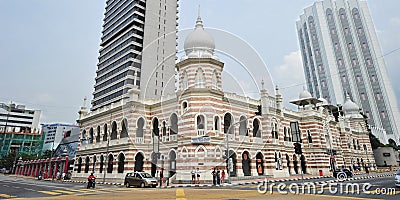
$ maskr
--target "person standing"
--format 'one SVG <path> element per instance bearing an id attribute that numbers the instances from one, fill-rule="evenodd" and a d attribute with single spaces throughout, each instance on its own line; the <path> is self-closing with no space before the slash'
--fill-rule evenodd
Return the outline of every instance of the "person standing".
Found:
<path id="1" fill-rule="evenodd" d="M 194 167 L 191 172 L 192 178 L 192 184 L 195 184 L 196 178 L 196 172 Z"/>
<path id="2" fill-rule="evenodd" d="M 213 178 L 213 185 L 216 185 L 216 176 L 217 176 L 215 168 L 213 168 L 213 170 L 211 174 L 212 174 Z"/>
<path id="3" fill-rule="evenodd" d="M 221 183 L 224 184 L 225 182 L 225 172 L 226 171 L 222 170 L 221 177 Z"/>
<path id="4" fill-rule="evenodd" d="M 197 180 L 197 184 L 200 184 L 200 171 L 198 167 L 196 171 Z"/>
<path id="5" fill-rule="evenodd" d="M 216 177 L 217 179 L 217 185 L 220 185 L 221 183 L 220 171 L 221 170 L 217 169 Z"/>

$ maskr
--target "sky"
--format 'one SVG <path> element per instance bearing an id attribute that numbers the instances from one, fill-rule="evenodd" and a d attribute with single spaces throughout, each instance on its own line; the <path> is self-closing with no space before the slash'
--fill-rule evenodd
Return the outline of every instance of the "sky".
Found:
<path id="1" fill-rule="evenodd" d="M 84 96 L 91 100 L 92 96 L 101 33 L 101 29 L 106 0 L 0 0 L 0 102 L 23 104 L 28 108 L 42 110 L 41 123 L 75 123 L 78 116 L 77 112 L 82 105 Z M 296 21 L 303 12 L 304 8 L 313 4 L 313 0 L 180 0 L 179 15 L 179 30 L 193 29 L 199 6 L 204 24 L 215 37 L 217 48 L 219 44 L 225 48 L 230 47 L 218 38 L 224 39 L 226 35 L 234 37 L 241 42 L 256 55 L 259 64 L 265 65 L 262 73 L 258 73 L 259 65 L 252 66 L 252 74 L 259 75 L 258 79 L 268 79 L 268 72 L 273 82 L 267 82 L 265 87 L 270 88 L 278 85 L 286 103 L 296 98 L 301 91 L 305 83 L 295 25 Z M 400 48 L 400 14 L 397 10 L 400 6 L 400 0 L 367 0 L 385 58 L 390 79 L 399 104 L 400 96 L 400 66 L 400 51 L 393 51 Z M 245 78 L 241 79 L 240 70 L 236 70 L 234 60 L 223 55 L 219 58 L 226 63 L 227 74 L 234 78 L 242 87 L 240 92 L 250 96 L 257 92 L 257 88 L 247 82 Z M 246 53 L 235 51 L 232 58 L 246 59 Z M 180 43 L 185 39 L 180 37 Z"/>

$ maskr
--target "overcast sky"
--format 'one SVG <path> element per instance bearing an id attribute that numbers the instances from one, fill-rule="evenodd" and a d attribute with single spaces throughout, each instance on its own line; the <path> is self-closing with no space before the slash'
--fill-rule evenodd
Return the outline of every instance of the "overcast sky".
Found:
<path id="1" fill-rule="evenodd" d="M 75 123 L 76 117 L 85 95 L 90 100 L 92 96 L 101 32 L 102 21 L 104 12 L 105 0 L 0 0 L 0 93 L 0 102 L 14 102 L 27 105 L 28 108 L 43 110 L 41 123 Z M 201 14 L 206 27 L 218 29 L 236 36 L 252 47 L 266 65 L 272 77 L 274 84 L 278 84 L 286 102 L 295 99 L 304 85 L 304 78 L 295 26 L 295 22 L 303 12 L 303 8 L 312 4 L 314 0 L 180 0 L 179 29 L 192 29 L 197 15 L 198 5 L 201 4 Z M 383 52 L 388 53 L 385 57 L 390 78 L 398 100 L 400 99 L 400 78 L 400 51 L 390 52 L 400 47 L 400 14 L 397 10 L 400 6 L 400 0 L 368 0 L 370 9 L 377 31 Z"/>

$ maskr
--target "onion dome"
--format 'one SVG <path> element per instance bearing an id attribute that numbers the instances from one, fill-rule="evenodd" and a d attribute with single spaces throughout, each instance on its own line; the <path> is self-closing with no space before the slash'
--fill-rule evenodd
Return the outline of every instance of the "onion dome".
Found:
<path id="1" fill-rule="evenodd" d="M 303 87 L 303 91 L 299 94 L 299 99 L 305 99 L 312 98 L 312 97 L 311 93 L 307 91 L 305 87 Z"/>
<path id="2" fill-rule="evenodd" d="M 351 100 L 348 94 L 346 96 L 346 101 L 343 106 L 343 111 L 346 113 L 350 113 L 348 114 L 355 113 L 359 113 L 359 109 L 360 109 L 358 105 Z"/>
<path id="3" fill-rule="evenodd" d="M 204 29 L 202 20 L 200 16 L 198 16 L 195 28 L 193 32 L 189 34 L 184 43 L 184 48 L 186 55 L 184 58 L 216 58 L 214 54 L 215 44 L 215 42 L 211 34 L 205 31 Z"/>

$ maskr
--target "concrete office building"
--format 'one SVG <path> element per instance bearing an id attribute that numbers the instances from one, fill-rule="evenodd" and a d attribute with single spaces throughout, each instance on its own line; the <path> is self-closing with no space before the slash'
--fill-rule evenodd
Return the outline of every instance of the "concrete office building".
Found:
<path id="1" fill-rule="evenodd" d="M 128 90 L 133 90 L 137 96 L 149 98 L 159 97 L 163 94 L 173 93 L 175 81 L 174 74 L 174 68 L 176 53 L 177 11 L 178 5 L 177 0 L 154 0 L 150 1 L 140 0 L 107 0 L 105 10 L 103 28 L 99 53 L 98 67 L 96 74 L 91 111 L 95 110 L 104 106 L 109 105 L 122 99 Z"/>
<path id="2" fill-rule="evenodd" d="M 29 146 L 32 145 L 31 141 L 40 141 L 41 137 L 39 127 L 39 121 L 41 112 L 40 110 L 26 109 L 25 105 L 17 105 L 13 103 L 8 104 L 4 103 L 0 103 L 0 157 L 7 155 L 11 151 L 29 152 L 29 153 L 33 152 L 37 153 L 39 151 L 33 150 L 31 151 Z M 25 149 L 29 147 L 29 150 Z"/>
<path id="3" fill-rule="evenodd" d="M 396 98 L 388 76 L 382 52 L 366 1 L 360 0 L 326 0 L 316 2 L 311 6 L 306 8 L 297 23 L 297 28 L 305 75 L 308 89 L 313 96 L 324 98 L 334 105 L 344 102 L 347 92 L 353 101 L 359 105 L 366 116 L 369 124 L 379 130 L 376 134 L 386 131 L 386 136 L 376 136 L 380 138 L 388 138 L 381 143 L 400 144 L 399 138 L 400 120 L 399 111 Z"/>

